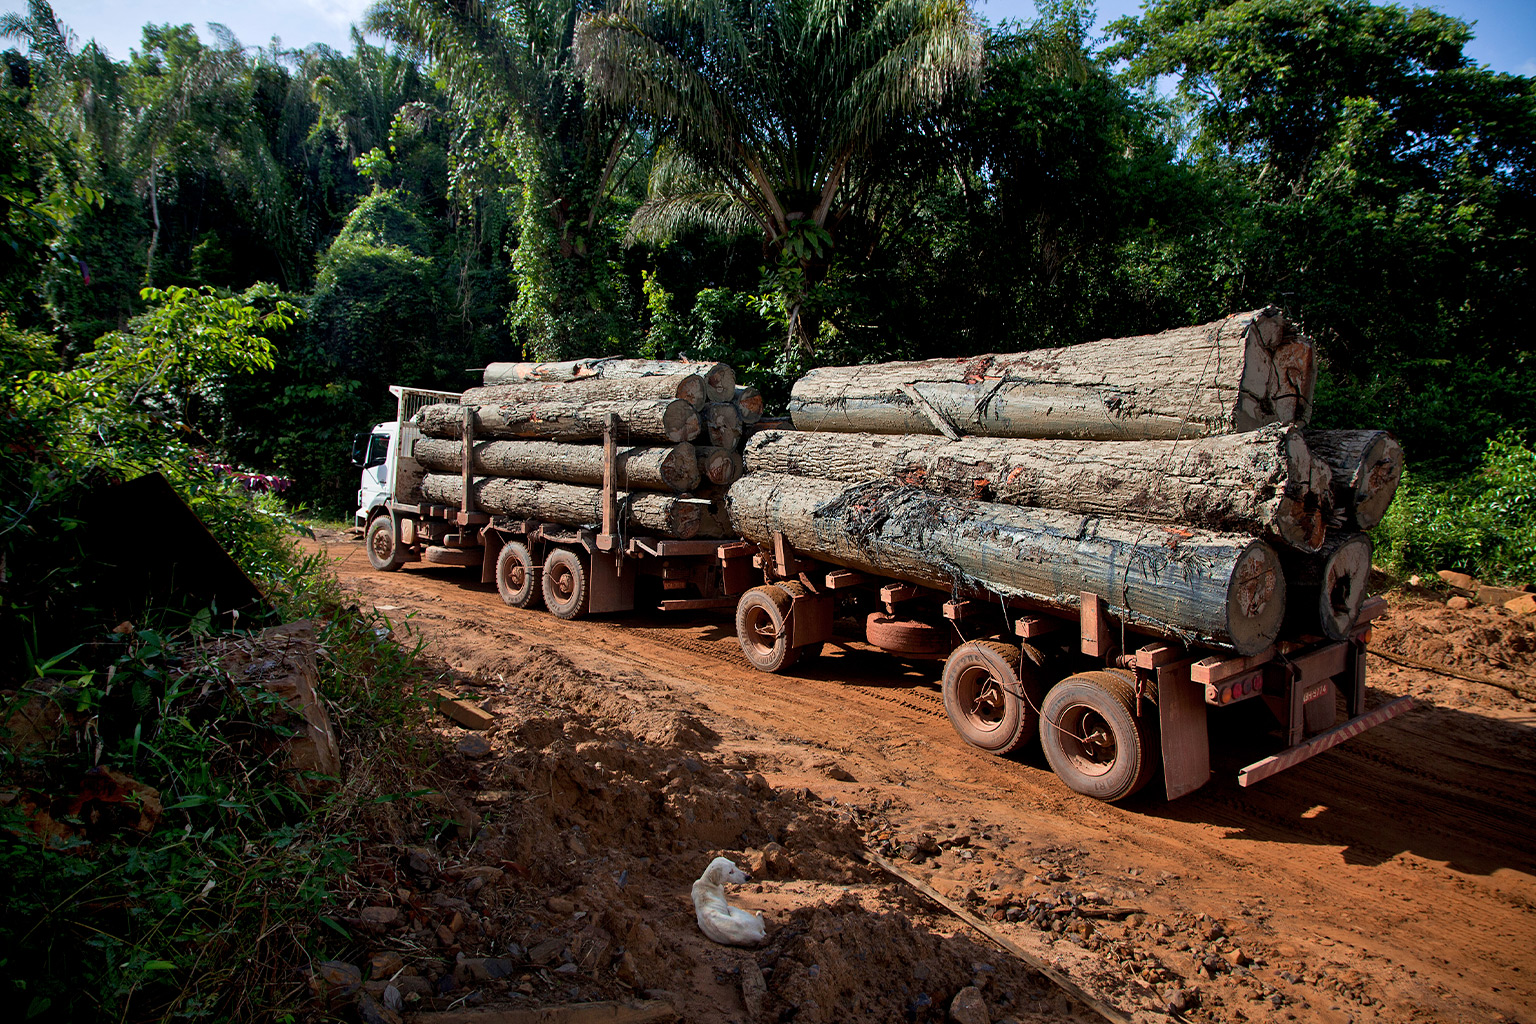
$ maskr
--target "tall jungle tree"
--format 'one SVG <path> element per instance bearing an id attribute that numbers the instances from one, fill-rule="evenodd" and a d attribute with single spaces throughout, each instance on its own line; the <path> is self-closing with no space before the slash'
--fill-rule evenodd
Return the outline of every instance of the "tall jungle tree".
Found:
<path id="1" fill-rule="evenodd" d="M 620 0 L 581 19 L 576 45 L 586 79 L 605 100 L 653 117 L 659 141 L 649 197 L 631 222 L 635 237 L 657 239 L 689 224 L 761 232 L 769 258 L 778 262 L 791 348 L 808 349 L 816 332 L 803 313 L 807 293 L 826 272 L 832 252 L 850 224 L 866 218 L 916 164 L 938 159 L 928 118 L 949 97 L 975 87 L 984 46 L 967 5 L 950 0 L 726 0 L 710 4 L 674 0 Z"/>
<path id="2" fill-rule="evenodd" d="M 585 86 L 573 63 L 572 41 L 579 16 L 597 6 L 589 0 L 381 0 L 368 10 L 367 27 L 426 55 L 446 87 L 458 124 L 455 175 L 458 180 L 505 187 L 512 178 L 518 235 L 512 261 L 517 293 L 510 320 L 531 353 L 547 358 L 619 345 L 632 333 L 616 294 L 619 285 L 611 269 L 615 241 L 603 220 L 616 186 L 624 179 L 634 137 L 629 119 L 623 112 L 587 101 Z"/>

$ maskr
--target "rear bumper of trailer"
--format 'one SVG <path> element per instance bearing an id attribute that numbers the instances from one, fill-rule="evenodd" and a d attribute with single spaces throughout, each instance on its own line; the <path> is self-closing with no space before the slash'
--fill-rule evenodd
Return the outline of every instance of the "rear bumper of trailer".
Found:
<path id="1" fill-rule="evenodd" d="M 1278 753 L 1249 765 L 1239 771 L 1237 778 L 1239 785 L 1246 787 L 1294 766 L 1343 743 L 1370 729 L 1402 714 L 1415 706 L 1411 697 L 1400 697 Z"/>

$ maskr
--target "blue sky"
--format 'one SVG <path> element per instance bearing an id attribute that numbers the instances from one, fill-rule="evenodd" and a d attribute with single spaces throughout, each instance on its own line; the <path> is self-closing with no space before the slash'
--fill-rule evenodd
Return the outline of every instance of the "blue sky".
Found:
<path id="1" fill-rule="evenodd" d="M 247 45 L 266 44 L 275 34 L 289 47 L 321 42 L 349 50 L 348 28 L 359 19 L 371 0 L 110 0 L 53 0 L 54 10 L 81 39 L 94 38 L 115 57 L 123 60 L 140 39 L 140 27 L 147 22 L 194 23 L 207 39 L 206 22 L 223 22 Z M 1476 60 L 1499 70 L 1536 77 L 1536 0 L 1444 0 L 1423 5 L 1475 23 L 1476 36 L 1466 51 Z M 993 22 L 1008 18 L 1033 18 L 1033 0 L 975 0 L 980 13 Z M 1141 0 L 1098 0 L 1099 26 L 1138 9 Z M 24 10 L 26 0 L 0 0 L 0 9 Z"/>

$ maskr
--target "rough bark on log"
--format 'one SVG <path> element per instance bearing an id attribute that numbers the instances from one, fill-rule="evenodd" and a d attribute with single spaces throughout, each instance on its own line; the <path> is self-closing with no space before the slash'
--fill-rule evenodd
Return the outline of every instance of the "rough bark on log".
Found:
<path id="1" fill-rule="evenodd" d="M 710 446 L 701 446 L 696 449 L 702 477 L 714 484 L 728 487 L 743 474 L 744 464 L 741 452 L 733 449 Z"/>
<path id="2" fill-rule="evenodd" d="M 551 401 L 635 401 L 659 399 L 676 399 L 687 402 L 694 410 L 702 410 L 708 401 L 706 384 L 701 376 L 691 373 L 637 378 L 613 379 L 592 378 L 563 383 L 527 382 L 483 386 L 467 390 L 460 399 L 462 405 L 495 404 L 534 404 Z"/>
<path id="3" fill-rule="evenodd" d="M 555 482 L 475 476 L 472 485 L 477 509 L 490 513 L 575 527 L 596 527 L 602 522 L 602 489 Z M 620 492 L 619 513 L 629 529 L 679 539 L 689 539 L 697 535 L 705 504 L 686 497 L 648 492 Z M 458 505 L 462 483 L 458 476 L 432 473 L 423 478 L 422 491 L 425 502 Z"/>
<path id="4" fill-rule="evenodd" d="M 1364 533 L 1334 533 L 1329 536 L 1321 551 L 1311 555 L 1282 552 L 1282 562 L 1287 576 L 1288 592 L 1287 632 L 1345 640 L 1355 628 L 1367 592 L 1373 547 L 1369 536 Z"/>
<path id="5" fill-rule="evenodd" d="M 1179 438 L 1247 431 L 1272 422 L 1304 425 L 1310 414 L 1316 370 L 1310 341 L 1296 334 L 1280 311 L 1272 308 L 1236 315 L 1214 323 L 1128 339 L 1111 339 L 1025 353 L 814 369 L 793 386 L 789 409 L 798 430 L 885 433 L 958 433 L 989 436 L 1103 439 Z"/>
<path id="6" fill-rule="evenodd" d="M 603 448 L 597 445 L 520 440 L 512 441 L 476 441 L 472 447 L 472 472 L 478 475 L 542 480 L 600 486 L 603 481 Z M 697 487 L 701 480 L 699 460 L 693 445 L 686 442 L 668 447 L 632 447 L 619 449 L 615 461 L 619 489 L 659 490 L 686 493 Z M 462 442 L 422 437 L 415 440 L 413 457 L 430 471 L 451 472 L 462 466 Z"/>
<path id="7" fill-rule="evenodd" d="M 694 440 L 700 432 L 700 414 L 687 402 L 675 399 L 587 402 L 577 399 L 543 401 L 532 404 L 492 404 L 475 407 L 473 431 L 476 437 L 529 438 L 562 441 L 578 441 L 600 439 L 609 413 L 619 416 L 621 441 L 654 441 L 675 443 Z M 421 410 L 416 419 L 424 436 L 449 439 L 462 437 L 462 413 L 460 405 L 430 405 Z"/>
<path id="8" fill-rule="evenodd" d="M 1245 655 L 1260 652 L 1278 637 L 1284 614 L 1285 582 L 1275 551 L 1262 541 L 1239 535 L 1199 531 L 957 499 L 884 483 L 850 485 L 806 477 L 750 472 L 729 490 L 729 512 L 736 533 L 765 547 L 780 531 L 798 551 L 839 565 L 946 590 L 984 591 L 1062 608 L 1078 608 L 1082 591 L 1097 594 L 1127 626 L 1187 641 L 1228 646 Z"/>
<path id="9" fill-rule="evenodd" d="M 739 449 L 741 445 L 742 425 L 738 411 L 733 403 L 712 403 L 704 408 L 702 415 L 704 426 L 703 433 L 707 433 L 710 445 L 730 449 Z"/>
<path id="10" fill-rule="evenodd" d="M 751 471 L 790 474 L 847 482 L 883 480 L 954 496 L 1007 504 L 1186 525 L 1215 530 L 1262 533 L 1307 552 L 1319 549 L 1325 534 L 1324 514 L 1331 497 L 1329 467 L 1310 456 L 1300 429 L 1272 425 L 1253 432 L 1177 441 L 1093 441 L 965 437 L 957 442 L 931 435 L 888 435 L 766 431 L 753 435 L 746 444 L 746 462 Z"/>
<path id="11" fill-rule="evenodd" d="M 743 425 L 755 424 L 761 420 L 765 408 L 764 400 L 759 389 L 749 386 L 738 386 L 735 390 L 734 403 L 737 407 Z"/>
<path id="12" fill-rule="evenodd" d="M 730 401 L 737 385 L 734 368 L 724 363 L 608 358 L 588 358 L 559 362 L 506 362 L 489 364 L 483 373 L 483 383 L 487 385 L 523 382 L 546 382 L 557 383 L 594 378 L 612 380 L 686 374 L 696 374 L 704 379 L 709 401 Z"/>
<path id="13" fill-rule="evenodd" d="M 1396 493 L 1403 472 L 1403 454 L 1400 444 L 1388 432 L 1372 430 L 1308 430 L 1305 435 L 1308 446 L 1316 456 L 1328 463 L 1333 473 L 1334 519 L 1337 526 L 1350 529 L 1369 530 L 1380 522 Z"/>

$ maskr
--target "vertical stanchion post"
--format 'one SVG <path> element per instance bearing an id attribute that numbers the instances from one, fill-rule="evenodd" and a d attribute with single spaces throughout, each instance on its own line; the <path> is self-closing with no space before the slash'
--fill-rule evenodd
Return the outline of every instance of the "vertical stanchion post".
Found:
<path id="1" fill-rule="evenodd" d="M 474 429 L 474 412 L 470 406 L 466 405 L 462 407 L 462 485 L 461 512 L 468 513 L 474 511 L 475 504 L 472 491 L 472 472 Z"/>
<path id="2" fill-rule="evenodd" d="M 616 437 L 618 426 L 617 414 L 609 412 L 605 422 L 603 436 L 604 455 L 603 460 L 602 527 L 599 547 L 604 550 L 614 550 L 617 544 L 616 536 L 618 515 L 616 465 Z"/>

